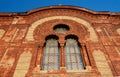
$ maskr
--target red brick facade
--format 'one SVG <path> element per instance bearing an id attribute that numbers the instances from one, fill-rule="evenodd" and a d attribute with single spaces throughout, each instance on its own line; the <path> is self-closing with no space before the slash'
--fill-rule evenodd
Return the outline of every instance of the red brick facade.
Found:
<path id="1" fill-rule="evenodd" d="M 40 8 L 28 11 L 29 12 L 23 13 L 0 13 L 0 77 L 119 77 L 120 75 L 120 13 L 102 12 L 95 12 L 84 8 L 69 6 L 50 6 L 48 7 Z M 78 41 L 81 45 L 82 52 L 83 62 L 85 69 L 79 70 L 68 70 L 66 69 L 65 52 L 64 48 L 66 40 L 65 38 L 69 35 L 74 35 L 78 37 Z M 54 35 L 58 37 L 58 41 L 60 45 L 60 70 L 52 70 L 54 71 L 49 70 L 43 71 L 41 67 L 42 67 L 43 59 L 44 47 L 46 40 L 45 40 L 48 35 Z M 65 24 L 70 28 L 68 32 L 63 33 L 59 33 L 54 30 L 54 26 L 58 24 Z"/>

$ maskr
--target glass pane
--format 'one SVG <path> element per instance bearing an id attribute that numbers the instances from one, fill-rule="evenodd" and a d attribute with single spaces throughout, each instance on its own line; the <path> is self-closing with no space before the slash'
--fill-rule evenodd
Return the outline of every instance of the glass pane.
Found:
<path id="1" fill-rule="evenodd" d="M 78 63 L 79 65 L 79 69 L 84 69 L 84 67 L 83 63 Z"/>
<path id="2" fill-rule="evenodd" d="M 65 33 L 65 32 L 69 31 L 69 27 L 67 25 L 63 24 L 57 24 L 54 28 L 55 32 L 61 33 Z"/>
<path id="3" fill-rule="evenodd" d="M 59 70 L 60 66 L 59 67 L 60 62 L 59 57 L 59 51 L 58 44 L 57 40 L 53 39 L 49 39 L 51 40 L 47 40 L 46 45 L 44 48 L 44 52 L 43 61 L 43 68 L 41 69 L 46 70 Z"/>
<path id="4" fill-rule="evenodd" d="M 73 70 L 77 70 L 78 69 L 77 64 L 78 63 L 72 63 L 72 68 Z"/>
<path id="5" fill-rule="evenodd" d="M 71 69 L 71 65 L 70 62 L 67 62 L 67 70 L 70 70 Z"/>
<path id="6" fill-rule="evenodd" d="M 71 54 L 71 62 L 76 62 L 76 58 L 74 54 Z"/>
<path id="7" fill-rule="evenodd" d="M 78 45 L 76 40 L 72 39 L 67 39 L 66 42 L 65 50 L 66 62 L 66 66 L 68 70 L 77 70 L 84 69 L 83 62 L 82 61 L 82 57 L 80 53 L 80 49 Z"/>

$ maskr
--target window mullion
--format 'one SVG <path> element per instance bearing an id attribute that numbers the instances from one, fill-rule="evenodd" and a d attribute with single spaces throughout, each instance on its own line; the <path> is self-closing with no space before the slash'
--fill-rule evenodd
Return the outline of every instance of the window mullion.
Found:
<path id="1" fill-rule="evenodd" d="M 65 67 L 65 57 L 64 48 L 64 44 L 60 44 L 61 48 L 60 49 L 60 63 L 61 61 L 60 65 L 61 63 L 60 67 Z"/>
<path id="2" fill-rule="evenodd" d="M 47 64 L 47 71 L 49 69 L 49 65 L 50 61 L 49 63 L 50 55 L 50 45 L 48 48 L 48 57 L 47 61 L 48 59 Z"/>
<path id="3" fill-rule="evenodd" d="M 55 54 L 56 48 L 56 46 L 52 47 L 54 48 L 53 51 L 54 49 L 53 56 L 54 56 L 53 58 L 54 62 L 53 60 L 54 71 L 56 69 L 58 68 L 56 68 L 57 64 L 55 59 L 57 59 Z"/>
<path id="4" fill-rule="evenodd" d="M 78 46 L 74 45 L 74 49 L 76 61 L 77 67 L 78 70 L 79 68 L 79 64 L 78 66 L 79 63 L 77 58 L 79 53 L 77 55 L 76 48 Z"/>
<path id="5" fill-rule="evenodd" d="M 72 58 L 71 55 L 72 57 L 73 53 L 71 53 L 71 46 L 69 46 L 69 50 L 70 58 L 70 62 L 71 66 L 70 65 L 71 69 L 73 69 L 72 62 Z"/>

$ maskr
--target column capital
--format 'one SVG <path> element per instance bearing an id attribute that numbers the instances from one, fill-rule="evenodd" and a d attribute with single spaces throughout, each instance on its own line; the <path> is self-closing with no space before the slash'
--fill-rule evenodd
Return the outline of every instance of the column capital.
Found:
<path id="1" fill-rule="evenodd" d="M 64 45 L 65 44 L 65 40 L 61 39 L 59 41 L 60 45 Z"/>
<path id="2" fill-rule="evenodd" d="M 64 47 L 64 43 L 60 43 L 60 47 Z"/>
<path id="3" fill-rule="evenodd" d="M 81 46 L 85 46 L 85 43 L 80 43 Z"/>

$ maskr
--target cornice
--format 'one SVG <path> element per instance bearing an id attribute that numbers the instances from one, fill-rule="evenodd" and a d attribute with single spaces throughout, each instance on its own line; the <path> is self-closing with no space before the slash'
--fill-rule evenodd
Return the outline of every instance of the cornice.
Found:
<path id="1" fill-rule="evenodd" d="M 61 5 L 57 6 L 48 6 L 34 9 L 30 10 L 26 12 L 0 12 L 0 16 L 2 17 L 3 16 L 8 16 L 6 17 L 11 16 L 25 16 L 38 12 L 46 10 L 55 9 L 69 9 L 82 11 L 90 13 L 96 15 L 105 15 L 116 16 L 120 16 L 120 12 L 109 12 L 105 11 L 107 12 L 101 12 L 103 11 L 99 12 L 95 11 L 84 8 L 76 6 L 66 6 Z"/>

